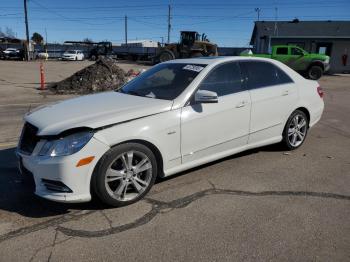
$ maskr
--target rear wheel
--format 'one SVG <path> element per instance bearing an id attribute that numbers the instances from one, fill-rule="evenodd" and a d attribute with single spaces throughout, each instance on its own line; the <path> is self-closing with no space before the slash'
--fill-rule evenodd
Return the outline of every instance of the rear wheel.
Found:
<path id="1" fill-rule="evenodd" d="M 135 143 L 126 143 L 111 149 L 100 161 L 94 173 L 92 183 L 92 188 L 101 201 L 112 206 L 124 206 L 136 202 L 145 196 L 153 185 L 157 175 L 157 166 L 156 159 L 152 151 L 144 145 Z"/>
<path id="2" fill-rule="evenodd" d="M 305 140 L 305 139 L 307 135 L 309 122 L 307 117 L 305 113 L 299 110 L 297 110 L 292 113 L 287 122 L 283 132 L 283 138 L 282 142 L 286 147 L 287 149 L 292 150 L 293 150 L 301 146 Z"/>
<path id="3" fill-rule="evenodd" d="M 317 80 L 322 77 L 323 73 L 323 71 L 322 67 L 315 65 L 313 66 L 311 66 L 308 71 L 308 77 L 313 80 Z"/>

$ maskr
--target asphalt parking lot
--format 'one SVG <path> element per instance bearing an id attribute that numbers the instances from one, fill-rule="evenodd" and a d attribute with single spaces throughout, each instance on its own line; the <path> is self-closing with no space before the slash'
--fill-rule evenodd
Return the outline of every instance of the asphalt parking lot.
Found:
<path id="1" fill-rule="evenodd" d="M 325 92 L 325 111 L 321 121 L 310 131 L 304 145 L 296 151 L 286 152 L 277 145 L 252 150 L 188 171 L 167 179 L 159 180 L 144 200 L 133 205 L 121 208 L 106 208 L 95 202 L 84 204 L 60 204 L 40 199 L 32 194 L 33 185 L 18 173 L 14 150 L 22 123 L 21 118 L 29 107 L 67 98 L 67 96 L 45 95 L 34 89 L 39 86 L 38 63 L 0 62 L 0 261 L 96 261 L 304 261 L 350 261 L 350 253 L 350 75 L 325 76 L 319 81 Z M 51 62 L 46 64 L 48 82 L 58 81 L 91 62 Z M 137 65 L 123 64 L 126 69 Z"/>

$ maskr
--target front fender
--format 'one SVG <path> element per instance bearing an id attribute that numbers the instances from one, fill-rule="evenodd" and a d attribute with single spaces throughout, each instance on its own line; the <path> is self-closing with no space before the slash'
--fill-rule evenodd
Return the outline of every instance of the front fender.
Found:
<path id="1" fill-rule="evenodd" d="M 177 109 L 139 119 L 112 126 L 108 128 L 99 130 L 95 133 L 95 137 L 110 147 L 130 141 L 141 140 L 153 144 L 158 150 L 160 152 L 163 159 L 164 169 L 166 169 L 176 165 L 177 161 L 181 159 L 180 144 L 180 109 Z"/>

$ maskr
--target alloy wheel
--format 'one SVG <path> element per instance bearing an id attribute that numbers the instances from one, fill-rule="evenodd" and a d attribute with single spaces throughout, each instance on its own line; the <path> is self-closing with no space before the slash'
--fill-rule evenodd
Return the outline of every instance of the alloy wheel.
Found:
<path id="1" fill-rule="evenodd" d="M 136 198 L 144 192 L 149 186 L 151 182 L 152 178 L 152 164 L 150 160 L 147 155 L 139 151 L 134 150 L 130 150 L 119 155 L 111 164 L 108 168 L 105 175 L 105 184 L 108 194 L 113 198 L 119 201 L 130 201 Z"/>
<path id="2" fill-rule="evenodd" d="M 306 135 L 307 129 L 307 121 L 304 116 L 300 114 L 296 114 L 293 118 L 289 125 L 288 130 L 288 140 L 290 144 L 294 147 L 298 147 L 304 140 Z"/>

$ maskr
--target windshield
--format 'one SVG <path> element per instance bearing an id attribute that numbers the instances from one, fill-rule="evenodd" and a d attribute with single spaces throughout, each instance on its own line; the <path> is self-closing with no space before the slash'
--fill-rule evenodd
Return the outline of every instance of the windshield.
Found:
<path id="1" fill-rule="evenodd" d="M 189 64 L 181 63 L 167 63 L 163 64 L 160 64 L 154 67 L 143 73 L 139 76 L 121 88 L 120 92 L 128 94 L 147 97 L 159 99 L 172 100 L 179 96 L 203 69 L 206 65 Z"/>
<path id="2" fill-rule="evenodd" d="M 76 54 L 76 51 L 68 51 L 65 53 L 72 54 Z"/>

